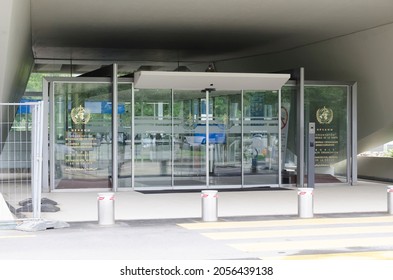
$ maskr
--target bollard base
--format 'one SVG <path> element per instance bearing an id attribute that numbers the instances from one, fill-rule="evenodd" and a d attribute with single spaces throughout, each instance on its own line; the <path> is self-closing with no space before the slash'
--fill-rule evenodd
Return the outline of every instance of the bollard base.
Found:
<path id="1" fill-rule="evenodd" d="M 214 222 L 218 221 L 218 206 L 217 202 L 218 196 L 218 191 L 216 190 L 205 190 L 201 192 L 202 204 L 202 221 L 207 222 Z"/>
<path id="2" fill-rule="evenodd" d="M 298 188 L 298 213 L 300 218 L 313 218 L 313 188 Z"/>
<path id="3" fill-rule="evenodd" d="M 388 186 L 387 189 L 387 210 L 388 214 L 393 215 L 393 186 Z"/>
<path id="4" fill-rule="evenodd" d="M 113 225 L 115 224 L 114 203 L 114 193 L 108 192 L 110 193 L 98 193 L 97 201 L 98 203 L 98 224 L 101 226 L 108 226 Z"/>

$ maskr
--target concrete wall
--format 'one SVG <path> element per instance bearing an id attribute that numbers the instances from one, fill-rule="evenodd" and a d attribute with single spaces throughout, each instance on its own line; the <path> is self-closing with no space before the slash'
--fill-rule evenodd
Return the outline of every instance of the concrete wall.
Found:
<path id="1" fill-rule="evenodd" d="M 290 50 L 249 58 L 239 59 L 216 63 L 217 69 L 221 71 L 268 72 L 301 67 L 305 67 L 306 80 L 323 80 L 358 81 L 358 151 L 361 152 L 382 144 L 393 139 L 393 65 L 393 23 L 364 31 L 304 46 Z"/>
<path id="2" fill-rule="evenodd" d="M 17 102 L 23 96 L 34 61 L 32 50 L 31 27 L 30 0 L 1 0 L 0 5 L 0 102 Z M 0 141 L 4 141 L 7 134 L 3 132 L 8 130 L 7 126 L 1 126 L 2 134 Z M 4 113 L 0 115 L 0 124 Z M 3 116 L 7 118 L 10 116 Z"/>
<path id="3" fill-rule="evenodd" d="M 377 179 L 387 181 L 393 181 L 393 172 L 392 174 L 393 166 L 393 158 L 386 157 L 358 157 L 358 169 L 359 177 L 362 178 L 373 179 Z"/>

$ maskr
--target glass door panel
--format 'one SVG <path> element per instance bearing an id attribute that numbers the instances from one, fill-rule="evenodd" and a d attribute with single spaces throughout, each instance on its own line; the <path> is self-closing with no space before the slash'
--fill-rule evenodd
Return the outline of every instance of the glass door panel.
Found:
<path id="1" fill-rule="evenodd" d="M 132 126 L 132 84 L 128 83 L 119 83 L 118 88 L 118 155 L 118 187 L 123 188 L 128 188 L 132 187 Z"/>
<path id="2" fill-rule="evenodd" d="M 51 136 L 51 141 L 54 153 L 53 158 L 54 162 L 52 165 L 55 187 L 59 189 L 86 188 L 110 188 L 112 142 L 111 125 L 112 120 L 111 113 L 112 108 L 111 97 L 111 89 L 110 84 L 88 83 L 61 83 L 57 82 L 52 84 L 54 87 L 54 94 L 51 98 L 53 108 L 52 111 L 53 124 Z"/>
<path id="3" fill-rule="evenodd" d="M 176 90 L 174 93 L 173 125 L 174 133 L 173 137 L 174 145 L 174 186 L 180 186 L 184 187 L 193 186 L 202 186 L 206 185 L 206 118 L 210 116 L 210 110 L 207 114 L 206 105 L 206 93 L 199 91 L 188 91 Z"/>
<path id="4" fill-rule="evenodd" d="M 172 95 L 171 90 L 145 89 L 135 89 L 134 98 L 135 102 L 134 107 L 134 126 L 135 144 L 134 159 L 135 165 L 134 172 L 135 188 L 172 187 Z"/>
<path id="5" fill-rule="evenodd" d="M 348 112 L 348 98 L 349 92 L 348 86 L 312 85 L 305 85 L 305 128 L 308 129 L 308 122 L 315 122 L 316 126 L 315 143 L 315 183 L 322 183 L 347 182 L 347 177 L 348 140 L 348 123 L 349 119 Z M 308 143 L 308 131 L 306 131 L 306 136 L 305 143 Z M 307 148 L 304 150 L 307 152 Z"/>
<path id="6" fill-rule="evenodd" d="M 279 180 L 278 176 L 279 172 L 279 132 L 278 119 L 279 105 L 278 92 L 274 91 L 245 91 L 243 95 L 243 112 L 244 122 L 243 131 L 244 135 L 243 146 L 243 158 L 244 186 L 251 185 L 257 186 L 260 185 L 279 184 Z"/>
<path id="7" fill-rule="evenodd" d="M 209 122 L 209 165 L 210 185 L 234 185 L 239 186 L 242 184 L 241 175 L 242 154 L 241 121 L 241 92 L 235 91 L 214 91 L 210 93 L 210 102 L 212 109 L 212 116 Z"/>
<path id="8" fill-rule="evenodd" d="M 286 85 L 282 88 L 281 95 L 281 138 L 282 170 L 282 184 L 296 184 L 297 176 L 297 162 L 298 158 L 297 149 L 297 114 L 298 110 L 297 105 L 297 90 L 296 86 Z"/>

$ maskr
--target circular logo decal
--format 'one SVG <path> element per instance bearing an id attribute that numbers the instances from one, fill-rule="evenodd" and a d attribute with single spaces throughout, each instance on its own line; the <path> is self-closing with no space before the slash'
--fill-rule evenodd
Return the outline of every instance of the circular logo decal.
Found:
<path id="1" fill-rule="evenodd" d="M 288 111 L 284 106 L 281 106 L 281 129 L 284 129 L 287 125 L 289 116 Z"/>
<path id="2" fill-rule="evenodd" d="M 319 123 L 322 124 L 329 124 L 332 122 L 333 118 L 333 111 L 331 108 L 327 108 L 324 106 L 323 108 L 319 108 L 316 113 L 316 117 Z"/>
<path id="3" fill-rule="evenodd" d="M 81 106 L 72 109 L 71 111 L 71 115 L 72 121 L 76 124 L 86 124 L 89 122 L 90 118 L 90 111 L 80 105 Z"/>

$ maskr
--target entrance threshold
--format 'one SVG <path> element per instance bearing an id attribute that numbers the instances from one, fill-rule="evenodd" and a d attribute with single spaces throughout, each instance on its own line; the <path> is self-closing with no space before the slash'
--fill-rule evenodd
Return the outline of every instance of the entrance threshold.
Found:
<path id="1" fill-rule="evenodd" d="M 265 186 L 261 186 L 259 187 L 243 188 L 239 187 L 235 188 L 226 188 L 228 187 L 214 188 L 216 189 L 220 192 L 239 192 L 260 191 L 270 191 L 293 190 L 290 188 L 277 187 Z M 185 193 L 197 193 L 201 191 L 201 189 L 174 189 L 170 190 L 136 190 L 134 191 L 139 192 L 145 194 L 158 194 Z M 215 189 L 213 188 L 208 188 L 211 189 Z"/>

